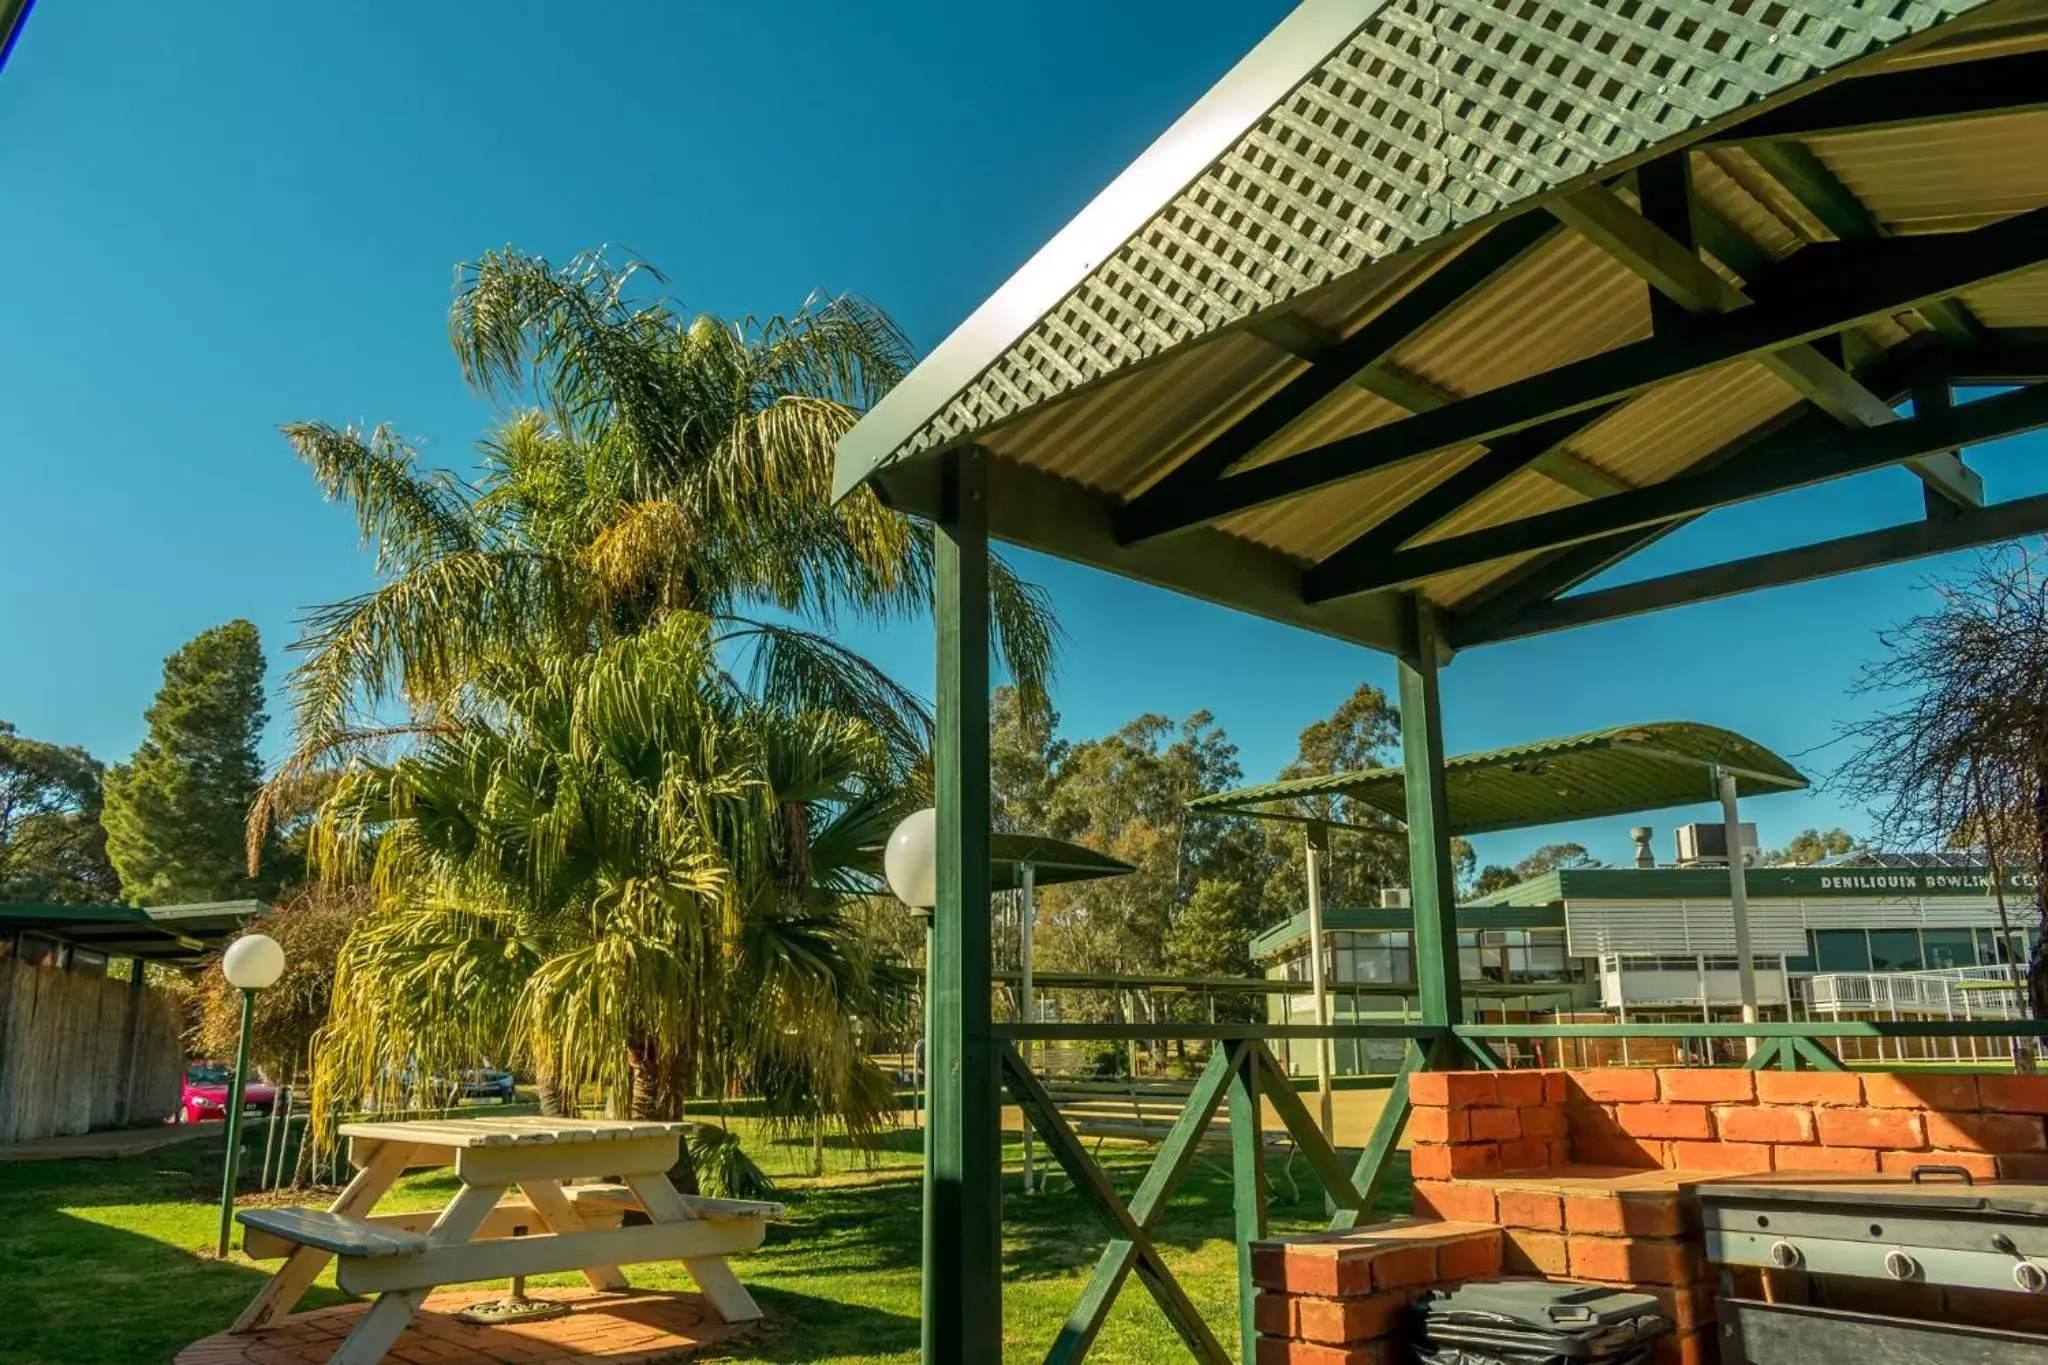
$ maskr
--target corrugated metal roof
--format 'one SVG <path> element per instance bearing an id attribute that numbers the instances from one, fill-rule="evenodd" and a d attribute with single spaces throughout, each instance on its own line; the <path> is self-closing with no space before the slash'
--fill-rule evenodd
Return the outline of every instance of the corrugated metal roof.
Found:
<path id="1" fill-rule="evenodd" d="M 1737 773 L 1739 795 L 1805 789 L 1808 781 L 1789 762 L 1754 741 L 1727 730 L 1693 722 L 1663 722 L 1626 726 L 1452 757 L 1444 765 L 1450 832 L 1472 834 L 1695 804 L 1716 796 L 1708 769 L 1719 765 Z M 1267 783 L 1202 797 L 1188 803 L 1190 810 L 1250 812 L 1305 797 L 1340 796 L 1400 821 L 1406 814 L 1402 768 L 1394 767 Z"/>
<path id="2" fill-rule="evenodd" d="M 1517 212 L 1597 181 L 1633 205 L 1636 163 L 1687 138 L 1697 204 L 1742 237 L 1714 267 L 1729 279 L 1771 261 L 1777 293 L 1797 295 L 1796 253 L 1836 235 L 1740 141 L 1740 118 L 1785 107 L 1799 80 L 1862 77 L 1892 67 L 2007 53 L 2048 38 L 2048 0 L 1863 0 L 1692 13 L 1702 27 L 1670 31 L 1655 8 L 1569 10 L 1570 24 L 1549 24 L 1554 0 L 1510 13 L 1492 0 L 1443 0 L 1425 17 L 1399 0 L 1311 0 L 842 442 L 842 480 L 904 459 L 880 484 L 901 506 L 930 514 L 933 483 L 916 470 L 929 453 L 972 438 L 1016 466 L 1091 492 L 1092 505 L 1026 480 L 1007 482 L 1018 509 L 991 502 L 992 534 L 1372 645 L 1399 649 L 1392 599 L 1350 599 L 1363 615 L 1294 611 L 1286 576 L 1315 565 L 1478 457 L 1479 445 L 1451 447 L 1213 519 L 1197 563 L 1177 561 L 1167 542 L 1135 543 L 1122 511 L 1218 434 L 1305 374 L 1334 340 L 1351 336 Z M 1383 373 L 1440 403 L 1462 401 L 1651 336 L 1650 285 L 1606 247 L 1563 227 L 1523 259 L 1398 342 L 1366 385 L 1337 388 L 1240 461 L 1233 475 L 1408 420 Z M 1805 399 L 1748 358 L 1649 386 L 1542 461 L 1453 510 L 1429 535 L 1438 538 L 1522 519 L 1600 494 L 1668 481 Z M 2026 113 L 1808 138 L 1812 150 L 1895 232 L 1949 231 L 2048 203 L 2048 115 Z M 1961 296 L 1987 328 L 2048 326 L 2048 278 L 2005 281 Z M 1930 329 L 1914 309 L 1903 307 L 1845 324 L 1852 368 Z M 1542 552 L 1461 567 L 1407 586 L 1453 608 Z M 1551 90 L 1577 62 L 1612 90 L 1596 107 L 1508 98 L 1504 90 Z M 1243 545 L 1252 587 L 1239 596 L 1207 566 L 1236 552 Z M 1587 140 L 1592 123 L 1627 109 L 1646 121 Z M 1968 326 L 1948 315 L 1938 345 Z M 1667 74 L 1638 86 L 1653 58 Z"/>
<path id="3" fill-rule="evenodd" d="M 2048 141 L 2048 112 L 2028 112 L 1941 124 L 1911 126 L 1812 138 L 1806 144 L 1887 228 L 1898 234 L 1961 231 L 2048 204 L 2048 158 L 2041 154 Z"/>

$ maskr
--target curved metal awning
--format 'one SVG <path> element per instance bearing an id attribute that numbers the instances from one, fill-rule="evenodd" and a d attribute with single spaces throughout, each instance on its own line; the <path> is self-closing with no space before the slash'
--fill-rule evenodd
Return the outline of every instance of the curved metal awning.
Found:
<path id="1" fill-rule="evenodd" d="M 1988 507 L 1956 449 L 2048 425 L 2048 386 L 1952 403 L 1956 386 L 2048 378 L 2048 10 L 2041 0 L 1685 0 L 1649 6 L 1598 0 L 1306 0 L 841 440 L 836 481 L 924 515 L 939 512 L 938 455 L 972 446 L 986 453 L 991 533 L 1002 539 L 1331 635 L 1398 652 L 1414 643 L 1410 595 L 1427 600 L 1451 645 L 1467 646 L 2048 530 L 2048 497 Z M 1682 523 L 1720 506 L 1889 466 L 1903 466 L 1899 526 L 1576 597 L 1569 591 Z"/>
<path id="2" fill-rule="evenodd" d="M 1758 743 L 1726 729 L 1690 722 L 1662 722 L 1627 726 L 1452 757 L 1444 766 L 1450 833 L 1473 834 L 1697 804 L 1717 797 L 1712 771 L 1719 767 L 1736 774 L 1739 796 L 1804 789 L 1808 780 L 1784 759 Z M 1304 797 L 1340 796 L 1400 821 L 1406 814 L 1402 767 L 1392 767 L 1267 783 L 1202 797 L 1189 803 L 1190 810 L 1261 815 Z"/>
<path id="3" fill-rule="evenodd" d="M 990 836 L 991 890 L 1010 890 L 1022 888 L 1021 869 L 1028 864 L 1033 868 L 1034 884 L 1040 886 L 1125 876 L 1137 870 L 1133 865 L 1079 844 L 1041 835 L 995 833 Z"/>

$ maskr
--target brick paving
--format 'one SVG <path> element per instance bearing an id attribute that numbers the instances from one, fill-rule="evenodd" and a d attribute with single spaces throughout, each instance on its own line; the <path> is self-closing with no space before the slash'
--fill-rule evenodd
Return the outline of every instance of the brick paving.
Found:
<path id="1" fill-rule="evenodd" d="M 699 1295 L 634 1291 L 612 1294 L 583 1289 L 553 1288 L 537 1291 L 535 1296 L 573 1304 L 571 1315 L 546 1321 L 496 1326 L 476 1326 L 457 1321 L 455 1314 L 470 1304 L 504 1296 L 502 1288 L 495 1291 L 453 1291 L 433 1294 L 385 1358 L 392 1365 L 649 1365 L 688 1358 L 704 1348 L 743 1335 L 752 1324 L 719 1324 Z M 221 1333 L 191 1344 L 178 1354 L 173 1365 L 325 1365 L 368 1305 L 357 1303 L 296 1315 L 266 1330 L 240 1335 Z"/>

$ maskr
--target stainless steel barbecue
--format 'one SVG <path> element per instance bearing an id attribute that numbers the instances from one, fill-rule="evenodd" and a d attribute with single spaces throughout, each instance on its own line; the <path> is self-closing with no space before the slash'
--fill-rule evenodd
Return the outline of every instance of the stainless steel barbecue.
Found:
<path id="1" fill-rule="evenodd" d="M 1699 1186 L 1707 1256 L 1724 1268 L 1720 1315 L 1724 1365 L 1782 1365 L 1833 1360 L 1872 1362 L 1969 1361 L 1974 1365 L 2044 1365 L 2048 1360 L 2048 1336 L 1913 1318 L 1842 1312 L 1809 1304 L 1761 1303 L 1732 1297 L 1729 1268 L 1750 1268 L 1944 1288 L 2005 1291 L 2019 1297 L 2048 1294 L 2048 1184 L 1978 1183 L 1957 1167 L 1921 1167 L 1907 1180 L 1768 1178 Z"/>

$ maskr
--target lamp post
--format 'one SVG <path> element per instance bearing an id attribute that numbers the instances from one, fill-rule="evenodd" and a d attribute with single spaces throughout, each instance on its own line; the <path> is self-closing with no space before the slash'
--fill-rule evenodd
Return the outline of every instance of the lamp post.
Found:
<path id="1" fill-rule="evenodd" d="M 894 828 L 884 849 L 884 873 L 891 892 L 922 921 L 926 932 L 926 962 L 924 987 L 920 992 L 922 1007 L 916 1063 L 916 1077 L 922 1104 L 929 1110 L 929 1063 L 928 1050 L 932 994 L 932 967 L 931 936 L 936 898 L 936 810 L 926 807 L 909 815 Z M 919 1115 L 928 1141 L 929 1112 Z"/>
<path id="2" fill-rule="evenodd" d="M 229 1249 L 242 1114 L 247 1080 L 249 1034 L 255 993 L 276 983 L 286 967 L 283 951 L 275 941 L 264 934 L 248 934 L 236 940 L 223 955 L 221 969 L 227 982 L 242 993 L 236 1059 L 225 1115 L 225 1151 L 216 1255 L 225 1258 Z"/>

